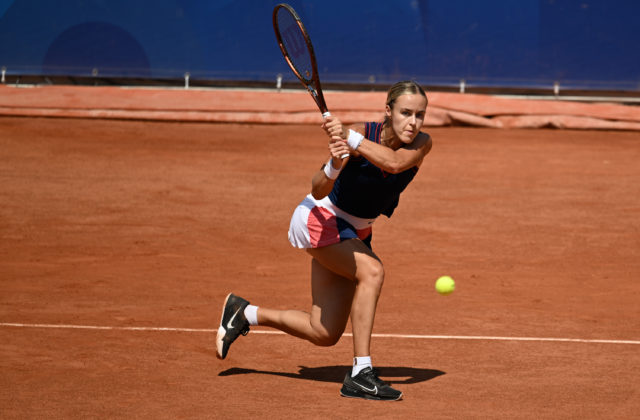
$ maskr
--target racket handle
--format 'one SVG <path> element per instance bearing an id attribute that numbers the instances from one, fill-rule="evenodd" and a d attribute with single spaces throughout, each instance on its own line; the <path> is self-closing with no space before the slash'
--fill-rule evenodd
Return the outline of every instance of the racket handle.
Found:
<path id="1" fill-rule="evenodd" d="M 331 114 L 328 110 L 327 112 L 323 113 L 322 116 L 324 118 L 325 118 L 332 115 Z M 348 153 L 341 155 L 341 159 L 347 159 L 345 158 L 349 157 L 349 153 Z"/>

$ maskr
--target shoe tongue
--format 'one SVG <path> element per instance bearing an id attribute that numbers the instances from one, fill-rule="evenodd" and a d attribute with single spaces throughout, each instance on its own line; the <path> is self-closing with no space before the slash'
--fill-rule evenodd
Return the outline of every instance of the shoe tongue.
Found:
<path id="1" fill-rule="evenodd" d="M 364 367 L 359 373 L 359 375 L 376 378 L 377 377 L 376 372 L 373 368 L 369 367 Z"/>
<path id="2" fill-rule="evenodd" d="M 388 384 L 387 383 L 378 377 L 378 373 L 376 369 L 369 367 L 365 367 L 361 372 L 362 374 L 367 376 L 371 378 L 376 384 L 380 386 L 384 386 Z"/>

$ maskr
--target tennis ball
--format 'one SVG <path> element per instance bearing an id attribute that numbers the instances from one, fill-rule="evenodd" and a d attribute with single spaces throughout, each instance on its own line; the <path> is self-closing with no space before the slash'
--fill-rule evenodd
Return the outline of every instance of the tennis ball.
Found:
<path id="1" fill-rule="evenodd" d="M 453 279 L 449 276 L 441 276 L 436 280 L 435 287 L 436 291 L 442 295 L 447 295 L 453 292 L 455 288 L 455 283 Z"/>

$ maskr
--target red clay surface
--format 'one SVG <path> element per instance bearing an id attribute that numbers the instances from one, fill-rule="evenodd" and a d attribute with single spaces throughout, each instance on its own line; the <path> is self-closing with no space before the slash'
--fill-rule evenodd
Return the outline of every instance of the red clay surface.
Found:
<path id="1" fill-rule="evenodd" d="M 230 290 L 264 307 L 307 309 L 310 304 L 308 255 L 289 246 L 286 236 L 291 211 L 309 190 L 311 176 L 326 157 L 324 133 L 316 126 L 182 123 L 0 117 L 0 373 L 0 416 L 4 418 L 434 418 L 591 418 L 630 419 L 640 411 L 640 164 L 640 139 L 637 132 L 433 128 L 434 147 L 412 185 L 407 189 L 393 218 L 375 223 L 373 246 L 386 264 L 387 277 L 376 320 L 375 334 L 576 338 L 630 341 L 618 343 L 444 339 L 411 337 L 373 338 L 373 359 L 384 377 L 406 393 L 403 402 L 381 403 L 340 398 L 338 391 L 352 357 L 349 335 L 332 348 L 321 348 L 285 335 L 251 333 L 237 340 L 225 362 L 215 358 L 214 339 L 223 299 Z M 112 330 L 33 327 L 37 324 L 88 326 L 200 329 L 204 331 Z M 446 298 L 434 293 L 434 280 L 445 273 L 457 279 L 457 291 Z"/>

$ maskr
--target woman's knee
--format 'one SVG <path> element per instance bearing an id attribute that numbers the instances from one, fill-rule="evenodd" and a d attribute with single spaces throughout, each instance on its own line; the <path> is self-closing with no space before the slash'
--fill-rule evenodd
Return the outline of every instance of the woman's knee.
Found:
<path id="1" fill-rule="evenodd" d="M 342 335 L 342 331 L 329 331 L 323 328 L 314 328 L 314 333 L 311 338 L 311 342 L 317 346 L 328 347 L 336 345 L 339 341 Z"/>
<path id="2" fill-rule="evenodd" d="M 371 287 L 381 288 L 384 282 L 385 273 L 384 268 L 381 262 L 375 259 L 373 259 L 366 264 L 358 267 L 358 270 L 356 274 L 356 277 L 359 284 L 368 285 L 373 286 Z"/>
<path id="3" fill-rule="evenodd" d="M 330 347 L 336 345 L 339 341 L 341 337 L 339 336 L 327 336 L 319 338 L 314 342 L 315 345 L 323 347 Z"/>

